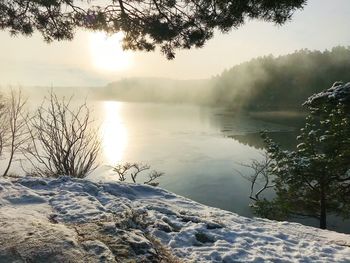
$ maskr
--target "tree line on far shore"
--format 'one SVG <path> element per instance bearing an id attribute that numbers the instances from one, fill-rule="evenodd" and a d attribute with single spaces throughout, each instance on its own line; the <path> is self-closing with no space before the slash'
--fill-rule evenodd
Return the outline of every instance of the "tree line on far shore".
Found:
<path id="1" fill-rule="evenodd" d="M 291 54 L 275 57 L 271 55 L 257 58 L 245 63 L 232 67 L 213 79 L 213 99 L 212 103 L 215 105 L 222 105 L 236 109 L 243 109 L 252 111 L 267 110 L 294 110 L 299 111 L 304 101 L 313 94 L 320 92 L 326 87 L 330 87 L 335 81 L 345 81 L 349 79 L 350 75 L 350 47 L 345 47 L 339 46 L 323 52 L 305 49 L 297 51 Z"/>
<path id="2" fill-rule="evenodd" d="M 307 49 L 303 49 L 290 54 L 276 57 L 272 55 L 259 57 L 233 67 L 216 76 L 206 80 L 177 80 L 154 78 L 136 78 L 124 79 L 109 84 L 103 88 L 95 89 L 94 93 L 103 98 L 113 98 L 124 101 L 139 101 L 173 103 L 191 103 L 203 105 L 226 107 L 231 109 L 251 111 L 284 111 L 289 110 L 300 111 L 302 103 L 310 96 L 315 93 L 320 92 L 326 87 L 330 86 L 336 81 L 344 81 L 350 79 L 350 47 L 339 46 L 325 51 L 311 51 Z"/>

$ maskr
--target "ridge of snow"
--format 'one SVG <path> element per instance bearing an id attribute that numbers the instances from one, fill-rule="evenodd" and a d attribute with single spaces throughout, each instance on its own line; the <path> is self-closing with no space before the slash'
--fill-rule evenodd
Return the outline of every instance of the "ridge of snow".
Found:
<path id="1" fill-rule="evenodd" d="M 95 239 L 90 237 L 82 243 L 76 229 L 87 229 L 85 234 L 92 235 L 89 223 L 108 222 L 122 218 L 131 211 L 143 219 L 136 225 L 133 221 L 129 230 L 118 229 L 116 233 L 120 233 L 126 239 L 142 248 L 147 248 L 149 241 L 142 238 L 143 233 L 155 237 L 177 257 L 185 262 L 350 262 L 350 235 L 304 226 L 296 223 L 271 221 L 257 218 L 249 219 L 230 212 L 206 206 L 159 188 L 143 185 L 123 183 L 94 183 L 90 181 L 65 177 L 54 179 L 26 177 L 14 180 L 0 179 L 0 262 L 7 262 L 1 259 L 9 259 L 9 252 L 16 248 L 18 253 L 12 256 L 22 258 L 36 250 L 44 258 L 49 258 L 53 251 L 65 250 L 49 262 L 62 262 L 62 258 L 76 262 L 115 262 L 110 248 L 103 238 Z M 51 235 L 53 244 L 44 244 L 44 238 Z M 108 224 L 109 228 L 118 228 L 118 224 Z M 148 262 L 144 259 L 138 262 Z"/>
<path id="2" fill-rule="evenodd" d="M 313 95 L 309 97 L 307 101 L 303 104 L 309 106 L 314 106 L 317 104 L 324 102 L 332 102 L 349 103 L 350 101 L 350 82 L 349 82 L 345 84 L 342 82 L 337 82 L 333 83 L 332 87 L 321 92 Z"/>

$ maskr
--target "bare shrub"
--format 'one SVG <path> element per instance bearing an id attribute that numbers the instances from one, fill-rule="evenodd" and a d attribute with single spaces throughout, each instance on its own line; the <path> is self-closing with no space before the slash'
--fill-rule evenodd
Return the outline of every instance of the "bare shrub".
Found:
<path id="1" fill-rule="evenodd" d="M 135 183 L 137 183 L 137 179 L 138 175 L 145 171 L 149 171 L 151 167 L 149 165 L 140 163 L 125 163 L 123 164 L 119 164 L 114 167 L 113 166 L 113 170 L 118 176 L 120 181 L 126 181 L 128 176 L 130 176 L 131 180 Z M 159 182 L 154 181 L 165 174 L 162 172 L 154 171 L 153 169 L 148 175 L 148 180 L 144 181 L 144 184 L 146 184 L 154 186 L 159 186 Z"/>
<path id="2" fill-rule="evenodd" d="M 41 176 L 48 176 L 57 177 L 61 175 L 66 175 L 78 178 L 83 178 L 97 167 L 97 158 L 100 148 L 100 143 L 96 129 L 91 128 L 92 122 L 89 109 L 85 103 L 73 109 L 71 103 L 73 98 L 67 99 L 59 99 L 52 91 L 49 97 L 45 98 L 43 102 L 32 119 L 27 124 L 30 136 L 30 143 L 23 153 L 33 168 L 33 174 Z"/>

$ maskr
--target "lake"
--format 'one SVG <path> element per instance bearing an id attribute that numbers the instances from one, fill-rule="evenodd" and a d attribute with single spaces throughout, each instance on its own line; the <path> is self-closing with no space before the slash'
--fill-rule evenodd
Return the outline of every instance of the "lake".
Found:
<path id="1" fill-rule="evenodd" d="M 218 108 L 213 108 L 188 105 L 120 102 L 116 101 L 91 101 L 87 104 L 93 109 L 95 121 L 101 127 L 99 132 L 102 142 L 102 150 L 100 160 L 100 166 L 91 176 L 96 180 L 117 180 L 117 175 L 111 173 L 111 166 L 126 162 L 135 162 L 149 164 L 152 169 L 166 173 L 159 180 L 161 187 L 178 194 L 207 205 L 231 211 L 243 216 L 252 217 L 252 212 L 249 206 L 250 182 L 244 177 L 251 174 L 252 170 L 241 165 L 250 163 L 252 159 L 260 159 L 265 145 L 259 135 L 260 130 L 267 130 L 272 138 L 287 149 L 294 148 L 296 144 L 295 139 L 303 118 L 289 113 L 237 114 Z M 333 217 L 329 221 L 329 228 L 342 232 L 350 232 L 350 223 Z M 298 221 L 302 223 L 317 226 L 318 222 L 311 220 Z M 139 182 L 144 182 L 142 176 Z"/>

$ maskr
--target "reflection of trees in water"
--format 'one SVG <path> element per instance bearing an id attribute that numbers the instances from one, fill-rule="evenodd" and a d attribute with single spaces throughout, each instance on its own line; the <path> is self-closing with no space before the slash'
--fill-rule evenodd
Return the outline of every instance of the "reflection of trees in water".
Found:
<path id="1" fill-rule="evenodd" d="M 301 112 L 282 111 L 278 112 L 243 112 L 237 113 L 221 109 L 216 111 L 211 117 L 210 121 L 221 130 L 224 135 L 237 141 L 242 144 L 261 150 L 265 147 L 264 143 L 260 135 L 260 131 L 267 131 L 268 135 L 284 149 L 294 149 L 297 144 L 296 138 L 299 133 L 300 128 L 304 126 L 305 118 L 305 114 Z"/>
<path id="2" fill-rule="evenodd" d="M 254 119 L 261 121 L 276 123 L 281 125 L 285 125 L 289 126 L 291 125 L 294 127 L 303 127 L 305 123 L 305 119 L 307 115 L 308 114 L 304 111 L 264 111 L 260 112 L 249 112 L 249 116 Z M 304 110 L 301 107 L 300 110 Z"/>
<path id="3" fill-rule="evenodd" d="M 269 137 L 279 144 L 280 144 L 283 149 L 293 149 L 296 147 L 297 143 L 296 138 L 298 134 L 298 131 L 293 131 L 291 132 L 288 131 L 284 132 L 268 132 Z M 265 147 L 263 140 L 261 137 L 259 132 L 255 133 L 249 133 L 242 135 L 235 135 L 227 136 L 237 141 L 242 144 L 250 146 L 260 150 L 264 149 Z"/>

